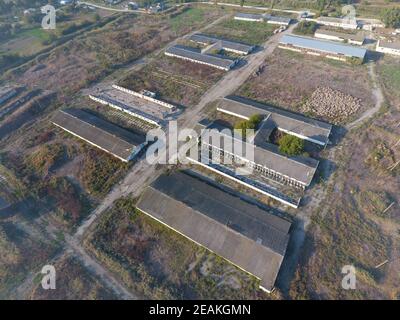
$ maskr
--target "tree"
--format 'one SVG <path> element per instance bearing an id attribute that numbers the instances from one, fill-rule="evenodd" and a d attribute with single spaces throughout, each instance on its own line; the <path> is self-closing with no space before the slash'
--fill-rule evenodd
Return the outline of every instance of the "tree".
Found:
<path id="1" fill-rule="evenodd" d="M 382 11 L 381 16 L 383 22 L 385 23 L 386 27 L 389 27 L 396 28 L 400 27 L 400 8 L 392 8 L 390 9 L 386 9 Z"/>
<path id="2" fill-rule="evenodd" d="M 239 122 L 235 125 L 235 129 L 238 130 L 240 130 L 241 135 L 244 137 L 246 137 L 246 130 L 255 130 L 260 122 L 262 121 L 262 116 L 258 114 L 257 114 L 250 116 L 249 120 L 247 120 Z"/>
<path id="3" fill-rule="evenodd" d="M 280 152 L 281 152 L 289 156 L 293 156 L 302 154 L 304 150 L 304 141 L 298 137 L 286 134 L 280 138 L 278 142 Z"/>

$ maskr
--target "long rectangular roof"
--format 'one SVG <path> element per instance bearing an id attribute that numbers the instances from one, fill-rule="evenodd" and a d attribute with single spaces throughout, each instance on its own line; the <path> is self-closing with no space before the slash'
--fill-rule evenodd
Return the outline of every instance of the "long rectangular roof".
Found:
<path id="1" fill-rule="evenodd" d="M 167 225 L 171 228 L 228 260 L 239 267 L 261 279 L 261 286 L 268 290 L 272 290 L 277 275 L 287 247 L 291 223 L 242 200 L 238 197 L 223 191 L 216 187 L 203 181 L 183 173 L 176 173 L 161 176 L 150 186 L 146 190 L 137 204 L 138 209 Z"/>
<path id="2" fill-rule="evenodd" d="M 363 33 L 359 32 L 358 32 L 355 34 L 347 33 L 343 32 L 339 32 L 327 29 L 321 28 L 320 28 L 314 33 L 316 34 L 320 34 L 324 35 L 333 36 L 345 39 L 353 40 L 358 41 L 362 41 L 365 39 L 365 35 Z"/>
<path id="3" fill-rule="evenodd" d="M 313 39 L 313 38 L 295 36 L 291 35 L 285 35 L 280 40 L 280 44 L 291 45 L 301 48 L 314 50 L 330 54 L 343 55 L 349 57 L 356 57 L 362 59 L 365 57 L 367 50 L 363 48 L 360 48 L 349 45 L 346 45 L 329 41 Z"/>
<path id="4" fill-rule="evenodd" d="M 265 167 L 286 177 L 297 181 L 306 186 L 310 185 L 320 161 L 311 158 L 299 157 L 288 157 L 280 153 L 277 147 L 269 143 L 264 143 L 260 146 L 243 141 L 240 142 L 230 134 L 226 140 L 228 134 L 225 128 L 221 127 L 217 122 L 213 122 L 206 128 L 211 130 L 206 133 L 203 131 L 202 139 L 202 143 L 216 147 L 231 152 L 236 156 L 244 160 L 251 161 L 257 164 Z M 253 150 L 254 154 L 246 154 L 245 150 Z M 238 143 L 242 144 L 241 150 L 237 150 Z M 249 158 L 254 155 L 254 159 Z"/>
<path id="5" fill-rule="evenodd" d="M 266 17 L 268 20 L 269 21 L 281 23 L 285 23 L 288 24 L 290 23 L 292 19 L 288 17 L 276 16 L 270 15 L 266 15 Z"/>
<path id="6" fill-rule="evenodd" d="M 255 20 L 263 20 L 263 15 L 259 14 L 240 13 L 236 13 L 235 18 L 241 18 Z"/>
<path id="7" fill-rule="evenodd" d="M 393 49 L 400 50 L 400 41 L 389 42 L 389 41 L 380 40 L 379 42 L 379 46 L 381 47 Z"/>
<path id="8" fill-rule="evenodd" d="M 204 34 L 197 33 L 190 36 L 189 40 L 190 40 L 197 43 L 214 44 L 218 42 L 222 43 L 221 44 L 221 47 L 229 50 L 229 49 L 242 52 L 247 53 L 251 52 L 253 50 L 254 46 L 246 44 L 241 43 L 239 42 L 222 39 Z"/>
<path id="9" fill-rule="evenodd" d="M 324 23 L 324 22 L 333 23 L 344 24 L 348 24 L 357 25 L 357 21 L 356 19 L 346 18 L 331 17 L 323 16 L 322 16 L 317 19 L 317 22 Z"/>
<path id="10" fill-rule="evenodd" d="M 128 161 L 136 147 L 146 142 L 145 136 L 138 133 L 131 132 L 95 116 L 87 112 L 77 109 L 58 110 L 52 120 L 54 124 L 96 146 L 110 153 L 124 161 Z"/>
<path id="11" fill-rule="evenodd" d="M 230 69 L 235 63 L 235 61 L 230 59 L 224 58 L 219 57 L 206 54 L 202 54 L 201 52 L 196 50 L 192 48 L 179 45 L 175 45 L 168 48 L 165 53 L 167 53 L 175 55 L 205 63 L 213 65 L 227 69 Z"/>
<path id="12" fill-rule="evenodd" d="M 271 125 L 300 136 L 305 137 L 322 145 L 326 145 L 328 141 L 333 126 L 324 122 L 306 117 L 286 110 L 280 109 L 251 100 L 236 96 L 228 96 L 221 100 L 217 107 L 219 110 L 234 114 L 241 115 L 242 117 L 249 118 L 254 114 L 269 115 L 268 121 L 272 122 Z"/>

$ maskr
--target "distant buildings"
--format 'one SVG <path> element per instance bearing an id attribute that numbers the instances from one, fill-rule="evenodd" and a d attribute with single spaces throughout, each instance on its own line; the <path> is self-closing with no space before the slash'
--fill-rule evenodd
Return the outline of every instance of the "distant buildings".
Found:
<path id="1" fill-rule="evenodd" d="M 343 42 L 347 42 L 347 43 L 356 45 L 360 45 L 360 46 L 364 44 L 365 38 L 364 34 L 360 32 L 356 34 L 343 33 L 325 29 L 320 28 L 315 32 L 314 37 L 318 38 Z"/>
<path id="2" fill-rule="evenodd" d="M 360 26 L 359 25 L 356 19 L 337 18 L 333 17 L 320 17 L 317 19 L 317 23 L 321 25 L 329 26 L 334 27 L 346 29 L 356 29 Z"/>
<path id="3" fill-rule="evenodd" d="M 135 133 L 122 128 L 82 110 L 76 109 L 58 110 L 52 120 L 52 123 L 73 135 L 100 149 L 109 153 L 121 160 L 127 162 L 135 158 L 135 157 L 147 144 L 145 136 L 139 133 Z"/>
<path id="4" fill-rule="evenodd" d="M 271 292 L 285 254 L 289 239 L 290 222 L 261 209 L 255 205 L 244 201 L 238 197 L 222 190 L 209 183 L 184 173 L 174 173 L 160 177 L 147 188 L 137 204 L 137 208 L 142 212 L 194 242 L 228 261 L 244 271 L 251 274 L 260 280 L 260 288 L 267 292 Z"/>
<path id="5" fill-rule="evenodd" d="M 66 5 L 71 4 L 75 1 L 73 0 L 61 0 L 59 1 L 60 5 Z"/>
<path id="6" fill-rule="evenodd" d="M 9 88 L 0 88 L 0 105 L 1 105 L 6 102 L 13 97 L 18 94 L 18 90 L 17 88 L 13 88 L 7 87 Z"/>
<path id="7" fill-rule="evenodd" d="M 376 51 L 389 54 L 394 55 L 400 56 L 400 41 L 396 41 L 390 42 L 391 41 L 378 40 L 376 48 Z"/>
<path id="8" fill-rule="evenodd" d="M 292 19 L 287 17 L 275 16 L 266 14 L 260 15 L 262 14 L 259 14 L 237 13 L 234 18 L 236 20 L 248 21 L 255 22 L 265 22 L 265 21 L 270 24 L 274 24 L 282 26 L 288 26 L 291 22 Z"/>
<path id="9" fill-rule="evenodd" d="M 283 26 L 289 26 L 289 23 L 290 25 L 292 19 L 291 18 L 278 16 L 266 15 L 265 17 L 267 21 L 268 24 L 273 24 Z"/>
<path id="10" fill-rule="evenodd" d="M 255 22 L 264 22 L 264 16 L 260 14 L 255 14 L 241 13 L 237 13 L 234 18 L 236 20 L 248 21 Z"/>
<path id="11" fill-rule="evenodd" d="M 185 60 L 205 65 L 222 70 L 227 71 L 234 67 L 237 61 L 230 59 L 212 55 L 206 54 L 201 53 L 200 51 L 193 48 L 179 45 L 169 47 L 165 52 L 165 55 L 172 57 L 174 57 Z"/>
<path id="12" fill-rule="evenodd" d="M 244 44 L 239 42 L 226 40 L 211 36 L 198 33 L 196 33 L 189 38 L 190 41 L 203 45 L 216 45 L 212 48 L 220 49 L 237 54 L 242 55 L 246 55 L 250 53 L 254 50 L 255 46 Z"/>
<path id="13" fill-rule="evenodd" d="M 328 41 L 317 40 L 312 38 L 296 36 L 292 35 L 284 35 L 280 41 L 279 47 L 288 50 L 310 54 L 310 55 L 321 56 L 337 60 L 347 61 L 348 58 L 356 58 L 363 62 L 365 58 L 367 51 L 366 49 L 343 44 L 339 44 L 334 42 Z"/>

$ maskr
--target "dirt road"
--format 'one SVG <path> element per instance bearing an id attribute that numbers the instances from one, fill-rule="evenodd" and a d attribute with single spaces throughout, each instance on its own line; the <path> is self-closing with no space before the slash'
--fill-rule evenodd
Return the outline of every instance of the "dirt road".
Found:
<path id="1" fill-rule="evenodd" d="M 369 109 L 362 114 L 359 118 L 350 123 L 346 125 L 346 129 L 350 130 L 356 127 L 361 124 L 368 119 L 372 117 L 379 111 L 383 104 L 385 100 L 384 95 L 376 75 L 376 67 L 375 63 L 370 63 L 368 67 L 369 74 L 372 82 L 373 87 L 372 89 L 372 93 L 375 99 L 375 105 L 373 108 Z"/>

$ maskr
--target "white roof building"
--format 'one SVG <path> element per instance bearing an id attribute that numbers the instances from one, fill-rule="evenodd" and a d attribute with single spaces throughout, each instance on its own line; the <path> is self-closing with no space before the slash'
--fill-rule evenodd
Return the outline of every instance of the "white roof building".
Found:
<path id="1" fill-rule="evenodd" d="M 391 41 L 378 40 L 376 48 L 376 51 L 389 54 L 396 55 L 400 56 L 400 41 L 395 41 L 389 42 Z"/>

